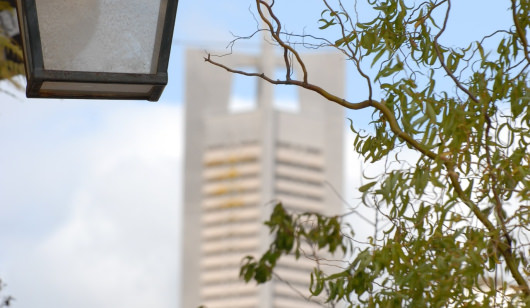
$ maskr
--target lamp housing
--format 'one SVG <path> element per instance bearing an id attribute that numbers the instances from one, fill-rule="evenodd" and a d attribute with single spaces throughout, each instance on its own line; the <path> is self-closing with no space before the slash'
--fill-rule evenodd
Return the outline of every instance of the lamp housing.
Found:
<path id="1" fill-rule="evenodd" d="M 168 80 L 167 70 L 176 15 L 178 0 L 16 0 L 18 16 L 23 48 L 27 81 L 26 96 L 32 98 L 77 98 L 100 99 L 143 99 L 155 102 L 159 99 Z"/>

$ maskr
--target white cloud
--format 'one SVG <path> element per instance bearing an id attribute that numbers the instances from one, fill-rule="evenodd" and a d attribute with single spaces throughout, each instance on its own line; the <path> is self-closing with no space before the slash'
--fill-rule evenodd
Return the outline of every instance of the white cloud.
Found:
<path id="1" fill-rule="evenodd" d="M 0 276 L 8 285 L 4 293 L 15 296 L 17 308 L 36 307 L 175 307 L 177 303 L 178 260 L 180 197 L 180 175 L 182 155 L 182 113 L 180 105 L 167 103 L 86 101 L 16 100 L 3 96 L 0 100 L 0 206 Z"/>

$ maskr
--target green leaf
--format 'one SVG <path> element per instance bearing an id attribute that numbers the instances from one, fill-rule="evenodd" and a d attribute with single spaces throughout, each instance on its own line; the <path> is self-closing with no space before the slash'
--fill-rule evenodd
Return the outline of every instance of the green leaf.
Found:
<path id="1" fill-rule="evenodd" d="M 371 182 L 364 185 L 359 188 L 359 191 L 363 193 L 367 191 L 375 185 L 378 183 L 374 181 L 375 182 Z"/>

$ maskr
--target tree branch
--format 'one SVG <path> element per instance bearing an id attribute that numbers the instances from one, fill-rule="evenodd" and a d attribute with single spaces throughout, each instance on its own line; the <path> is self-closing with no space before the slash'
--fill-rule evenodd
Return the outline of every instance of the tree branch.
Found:
<path id="1" fill-rule="evenodd" d="M 372 106 L 369 100 L 357 103 L 353 103 L 346 100 L 330 93 L 322 88 L 312 84 L 292 79 L 288 80 L 275 80 L 268 76 L 263 73 L 254 73 L 233 69 L 225 65 L 215 61 L 211 59 L 211 55 L 207 54 L 209 55 L 203 59 L 207 62 L 224 69 L 229 72 L 247 76 L 256 77 L 260 78 L 272 84 L 279 85 L 294 85 L 310 90 L 319 94 L 328 100 L 336 103 L 344 107 L 349 109 L 356 110 L 362 109 Z"/>

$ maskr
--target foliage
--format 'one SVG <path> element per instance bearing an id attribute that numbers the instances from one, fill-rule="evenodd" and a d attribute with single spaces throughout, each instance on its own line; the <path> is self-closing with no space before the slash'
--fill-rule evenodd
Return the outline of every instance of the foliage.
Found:
<path id="1" fill-rule="evenodd" d="M 344 252 L 346 265 L 338 272 L 329 275 L 316 268 L 310 278 L 312 296 L 325 295 L 328 303 L 346 302 L 352 307 L 530 307 L 530 154 L 527 149 L 530 142 L 530 86 L 529 82 L 530 48 L 528 41 L 530 25 L 530 2 L 526 0 L 504 1 L 512 16 L 512 24 L 465 46 L 455 47 L 442 44 L 441 39 L 450 22 L 452 0 L 430 0 L 422 2 L 403 0 L 365 0 L 371 12 L 357 13 L 357 1 L 321 0 L 323 9 L 320 21 L 322 36 L 283 32 L 281 20 L 275 14 L 274 1 L 256 0 L 256 9 L 265 27 L 257 32 L 267 32 L 283 51 L 287 73 L 283 81 L 262 74 L 234 70 L 208 56 L 206 61 L 234 73 L 261 78 L 273 84 L 295 85 L 318 93 L 330 101 L 352 110 L 370 109 L 374 112 L 369 133 L 356 130 L 355 115 L 351 126 L 356 135 L 353 147 L 365 161 L 371 163 L 382 161 L 391 167 L 359 188 L 364 206 L 374 209 L 385 222 L 365 244 L 357 244 L 345 231 L 346 216 L 326 217 L 317 213 L 290 214 L 278 203 L 267 225 L 275 239 L 261 258 L 246 257 L 240 275 L 247 281 L 265 282 L 271 279 L 278 259 L 287 254 L 303 255 L 300 243 L 308 243 L 324 253 Z M 311 83 L 300 49 L 307 48 L 334 48 L 352 62 L 358 74 L 364 79 L 368 94 L 364 101 L 350 102 Z M 301 68 L 300 79 L 292 79 L 293 66 Z"/>
<path id="2" fill-rule="evenodd" d="M 9 307 L 14 299 L 13 297 L 9 296 L 5 297 L 0 297 L 0 308 Z M 1 280 L 0 281 L 0 291 L 2 291 L 3 286 L 4 286 Z"/>
<path id="3" fill-rule="evenodd" d="M 13 38 L 8 36 L 2 31 L 2 27 L 0 25 L 0 79 L 7 79 L 11 80 L 11 78 L 17 75 L 23 75 L 24 73 L 23 56 L 22 49 L 20 45 L 20 36 Z M 0 11 L 13 10 L 13 1 L 0 1 Z"/>

